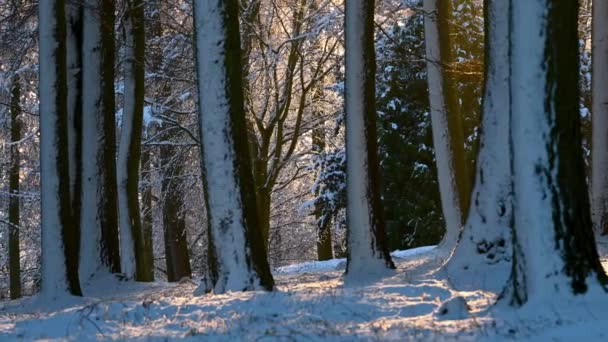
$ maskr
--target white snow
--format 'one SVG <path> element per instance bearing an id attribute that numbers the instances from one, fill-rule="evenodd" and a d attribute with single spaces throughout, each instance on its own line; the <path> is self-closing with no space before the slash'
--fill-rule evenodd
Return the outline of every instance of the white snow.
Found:
<path id="1" fill-rule="evenodd" d="M 512 185 L 509 134 L 510 101 L 509 96 L 509 68 L 503 67 L 509 63 L 509 3 L 502 1 L 489 1 L 487 9 L 491 26 L 488 31 L 491 38 L 490 46 L 485 50 L 489 52 L 490 61 L 487 67 L 488 73 L 484 98 L 484 105 L 480 141 L 480 150 L 477 160 L 477 170 L 470 210 L 458 244 L 446 266 L 448 273 L 456 275 L 452 284 L 457 288 L 490 289 L 487 285 L 494 284 L 500 286 L 491 290 L 500 291 L 510 273 L 512 256 L 511 231 L 512 206 L 511 201 Z M 502 282 L 488 282 L 488 278 L 501 277 Z M 469 276 L 462 277 L 463 272 Z M 464 283 L 456 283 L 460 279 Z"/>
<path id="2" fill-rule="evenodd" d="M 334 259 L 323 261 L 312 261 L 280 267 L 275 270 L 275 273 L 280 274 L 288 274 L 314 272 L 321 272 L 341 270 L 345 270 L 346 261 L 345 257 L 338 259 Z M 427 246 L 406 250 L 391 252 L 391 258 L 403 259 L 428 252 L 436 248 L 436 246 Z"/>
<path id="3" fill-rule="evenodd" d="M 457 296 L 452 298 L 451 298 L 441 304 L 434 312 L 435 316 L 438 320 L 460 320 L 465 319 L 470 317 L 469 312 L 469 308 L 465 298 L 461 296 Z"/>
<path id="4" fill-rule="evenodd" d="M 156 283 L 152 284 L 122 283 L 122 291 L 115 287 L 96 293 L 94 298 L 75 299 L 49 310 L 29 298 L 0 305 L 0 337 L 1 341 L 44 339 L 48 341 L 133 340 L 172 341 L 177 339 L 215 341 L 429 341 L 605 341 L 608 336 L 608 307 L 605 294 L 574 298 L 570 303 L 555 303 L 544 306 L 527 305 L 520 309 L 490 306 L 497 293 L 482 291 L 455 291 L 437 271 L 446 255 L 440 248 L 425 247 L 411 251 L 398 252 L 406 258 L 395 260 L 398 267 L 397 273 L 361 287 L 344 286 L 342 272 L 334 271 L 276 274 L 278 292 L 235 292 L 219 295 L 191 296 L 196 285 L 188 282 L 177 284 Z M 447 313 L 438 318 L 437 313 L 441 307 L 453 308 L 454 318 Z M 465 303 L 457 297 L 466 300 L 468 312 L 463 311 Z"/>
<path id="5" fill-rule="evenodd" d="M 144 109 L 143 119 L 144 123 L 144 127 L 147 127 L 154 123 L 162 124 L 163 123 L 162 119 L 158 118 L 155 114 L 153 106 L 145 106 Z"/>
<path id="6" fill-rule="evenodd" d="M 130 147 L 134 132 L 134 125 L 143 123 L 135 121 L 135 82 L 136 72 L 133 65 L 135 57 L 134 54 L 134 39 L 132 29 L 132 21 L 129 19 L 124 21 L 126 36 L 124 61 L 124 108 L 122 112 L 121 120 L 122 126 L 116 165 L 117 171 L 117 187 L 118 203 L 121 270 L 123 274 L 130 278 L 134 278 L 136 274 L 136 266 L 135 247 L 133 236 L 133 218 L 129 212 L 128 173 L 128 162 L 130 158 Z"/>
<path id="7" fill-rule="evenodd" d="M 42 287 L 43 295 L 50 299 L 55 298 L 67 293 L 66 266 L 64 261 L 63 244 L 60 220 L 58 190 L 60 176 L 57 172 L 57 161 L 58 155 L 57 136 L 62 133 L 57 131 L 56 126 L 58 118 L 58 110 L 55 104 L 57 75 L 54 60 L 57 47 L 53 34 L 57 23 L 54 17 L 54 12 L 55 1 L 40 1 L 39 8 L 40 64 L 40 113 L 41 141 L 40 145 L 41 191 L 42 227 Z"/>
<path id="8" fill-rule="evenodd" d="M 103 182 L 100 172 L 102 159 L 103 129 L 103 110 L 101 102 L 101 53 L 100 49 L 101 41 L 100 30 L 101 24 L 95 3 L 89 0 L 85 3 L 83 13 L 83 54 L 82 58 L 83 70 L 83 103 L 82 134 L 83 138 L 82 151 L 81 234 L 87 239 L 81 239 L 79 273 L 81 284 L 85 288 L 90 277 L 103 270 L 101 259 L 101 235 L 102 229 L 100 219 L 103 197 Z"/>

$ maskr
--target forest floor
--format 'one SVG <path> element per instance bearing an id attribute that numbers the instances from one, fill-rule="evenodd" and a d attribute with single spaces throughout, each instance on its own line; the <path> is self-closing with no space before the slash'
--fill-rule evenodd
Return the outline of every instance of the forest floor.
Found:
<path id="1" fill-rule="evenodd" d="M 497 294 L 483 291 L 462 292 L 452 289 L 440 269 L 446 255 L 433 246 L 392 253 L 398 269 L 394 273 L 367 283 L 347 286 L 343 282 L 344 260 L 313 262 L 275 269 L 277 291 L 272 293 L 256 292 L 193 296 L 194 282 L 142 284 L 123 282 L 121 286 L 100 288 L 94 296 L 51 307 L 34 297 L 0 304 L 0 341 L 27 340 L 122 340 L 161 341 L 177 339 L 215 341 L 354 341 L 409 341 L 500 341 L 504 340 L 553 341 L 608 341 L 608 294 L 579 296 L 566 302 L 558 301 L 544 305 L 528 305 L 516 310 L 509 307 L 492 306 Z M 604 265 L 608 267 L 608 241 L 600 243 Z"/>

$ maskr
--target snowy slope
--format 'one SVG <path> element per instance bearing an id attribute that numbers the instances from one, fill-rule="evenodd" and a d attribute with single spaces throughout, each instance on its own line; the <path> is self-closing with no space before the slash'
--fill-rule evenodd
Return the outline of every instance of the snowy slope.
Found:
<path id="1" fill-rule="evenodd" d="M 275 272 L 278 289 L 275 293 L 251 292 L 193 297 L 194 283 L 142 285 L 128 282 L 121 293 L 112 288 L 105 294 L 99 289 L 99 298 L 78 299 L 57 310 L 45 311 L 31 299 L 0 304 L 0 341 L 43 339 L 54 340 L 146 340 L 159 341 L 178 339 L 214 341 L 322 341 L 384 340 L 401 341 L 443 341 L 447 340 L 480 341 L 522 340 L 537 341 L 569 341 L 576 338 L 582 341 L 608 341 L 608 295 L 591 296 L 586 301 L 578 300 L 566 305 L 529 306 L 517 311 L 507 308 L 487 309 L 496 297 L 494 293 L 478 291 L 458 292 L 452 289 L 439 270 L 446 256 L 432 247 L 393 253 L 398 269 L 396 273 L 372 284 L 358 287 L 344 287 L 342 280 L 342 270 L 334 270 L 342 261 L 336 260 L 320 263 L 309 263 L 280 268 Z M 463 297 L 471 310 L 467 313 L 458 297 Z M 447 302 L 448 313 L 440 315 L 440 307 Z"/>
<path id="2" fill-rule="evenodd" d="M 314 261 L 280 267 L 275 270 L 275 274 L 291 274 L 296 273 L 319 272 L 333 271 L 340 270 L 344 270 L 346 265 L 346 261 L 345 257 L 340 259 L 333 259 L 325 261 Z M 435 248 L 435 246 L 426 246 L 408 250 L 400 251 L 395 251 L 391 253 L 392 258 L 404 258 L 427 252 Z"/>

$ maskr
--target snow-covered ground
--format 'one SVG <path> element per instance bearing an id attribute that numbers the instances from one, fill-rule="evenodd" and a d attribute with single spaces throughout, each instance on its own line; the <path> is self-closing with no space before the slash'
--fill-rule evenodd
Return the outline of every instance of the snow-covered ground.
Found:
<path id="1" fill-rule="evenodd" d="M 447 254 L 431 246 L 393 253 L 398 268 L 393 274 L 355 286 L 343 285 L 344 260 L 308 263 L 280 268 L 275 271 L 278 290 L 272 293 L 255 292 L 192 296 L 196 284 L 189 282 L 174 284 L 159 283 L 151 284 L 122 283 L 117 286 L 107 285 L 96 290 L 96 298 L 75 299 L 59 307 L 51 307 L 35 298 L 0 304 L 0 341 L 44 339 L 49 340 L 143 340 L 162 341 L 176 339 L 223 341 L 351 341 L 355 340 L 434 341 L 456 340 L 475 341 L 525 340 L 532 341 L 608 341 L 608 294 L 593 294 L 565 302 L 531 304 L 517 310 L 492 304 L 497 294 L 481 291 L 460 292 L 451 288 L 443 272 L 438 271 Z"/>

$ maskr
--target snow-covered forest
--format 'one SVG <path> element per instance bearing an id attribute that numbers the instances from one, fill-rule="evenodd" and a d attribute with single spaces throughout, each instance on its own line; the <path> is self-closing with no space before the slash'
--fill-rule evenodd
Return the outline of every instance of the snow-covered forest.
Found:
<path id="1" fill-rule="evenodd" d="M 0 340 L 98 340 L 395 341 L 608 340 L 608 115 L 608 2 L 597 0 L 0 0 Z"/>

